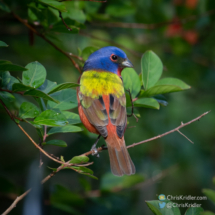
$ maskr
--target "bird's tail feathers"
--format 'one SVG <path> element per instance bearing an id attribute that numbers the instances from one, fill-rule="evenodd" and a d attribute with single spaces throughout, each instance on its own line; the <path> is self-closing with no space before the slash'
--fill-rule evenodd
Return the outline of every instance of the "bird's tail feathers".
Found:
<path id="1" fill-rule="evenodd" d="M 120 139 L 118 138 L 116 139 L 106 140 L 107 143 L 110 160 L 111 170 L 113 174 L 117 176 L 121 176 L 125 174 L 127 175 L 131 175 L 135 173 L 135 167 L 131 159 L 126 147 L 125 143 L 124 138 Z"/>

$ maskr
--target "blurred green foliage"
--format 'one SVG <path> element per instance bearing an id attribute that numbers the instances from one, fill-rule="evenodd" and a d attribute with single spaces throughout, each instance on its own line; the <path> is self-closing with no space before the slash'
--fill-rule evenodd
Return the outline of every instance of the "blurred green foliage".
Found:
<path id="1" fill-rule="evenodd" d="M 100 158 L 90 157 L 95 163 L 89 168 L 81 166 L 68 168 L 58 173 L 43 186 L 42 206 L 45 214 L 152 214 L 151 210 L 156 214 L 167 214 L 159 210 L 157 198 L 159 194 L 200 196 L 205 195 L 214 200 L 213 184 L 211 179 L 214 175 L 215 163 L 214 106 L 215 75 L 214 61 L 215 53 L 213 49 L 214 44 L 215 2 L 207 0 L 166 1 L 148 0 L 140 1 L 120 0 L 103 3 L 82 1 L 28 0 L 17 1 L 16 0 L 0 1 L 0 66 L 1 88 L 15 92 L 23 92 L 25 96 L 0 90 L 0 96 L 12 113 L 26 122 L 19 122 L 37 143 L 44 137 L 44 126 L 51 126 L 47 132 L 47 141 L 43 142 L 46 151 L 57 156 L 63 155 L 65 160 L 73 159 L 72 163 L 88 162 L 87 158 L 73 157 L 90 150 L 97 136 L 89 133 L 81 124 L 77 111 L 76 91 L 70 88 L 76 87 L 79 73 L 65 55 L 56 50 L 44 40 L 27 29 L 11 12 L 12 11 L 30 24 L 40 35 L 44 36 L 71 57 L 81 66 L 91 53 L 103 46 L 113 45 L 123 49 L 134 64 L 135 69 L 126 69 L 122 74 L 126 90 L 130 89 L 132 98 L 140 98 L 134 102 L 136 116 L 140 116 L 139 123 L 133 118 L 128 118 L 129 124 L 125 136 L 127 145 L 152 137 L 178 126 L 181 121 L 186 122 L 211 109 L 210 115 L 182 130 L 195 144 L 191 144 L 183 137 L 176 133 L 133 148 L 129 151 L 137 169 L 137 175 L 118 178 L 110 174 L 108 155 L 105 151 L 100 154 Z M 1 141 L 0 148 L 0 200 L 0 210 L 4 211 L 12 202 L 17 194 L 24 192 L 27 181 L 26 174 L 32 162 L 36 159 L 39 166 L 39 153 L 29 141 L 10 119 L 1 105 L 0 124 Z M 196 202 L 205 210 L 215 212 L 215 206 L 209 200 Z M 180 212 L 175 212 L 171 214 L 199 214 L 201 209 L 194 212 L 190 209 L 180 208 Z M 23 202 L 19 202 L 10 214 L 22 214 Z M 43 156 L 43 166 L 52 166 L 55 173 L 57 165 Z M 127 112 L 131 112 L 131 103 L 127 93 Z M 59 16 L 60 10 L 65 22 L 72 31 L 68 30 Z M 170 94 L 165 93 L 181 91 L 190 87 L 186 83 L 192 87 L 189 91 Z M 44 167 L 44 177 L 52 171 Z M 162 24 L 168 21 L 181 20 L 172 24 Z M 131 23 L 128 27 L 120 23 Z M 170 168 L 177 163 L 177 169 Z M 143 24 L 140 28 L 134 23 Z M 99 144 L 104 144 L 103 139 Z M 89 178 L 85 175 L 98 179 Z M 149 204 L 154 205 L 148 208 Z M 204 212 L 205 215 L 211 212 Z"/>

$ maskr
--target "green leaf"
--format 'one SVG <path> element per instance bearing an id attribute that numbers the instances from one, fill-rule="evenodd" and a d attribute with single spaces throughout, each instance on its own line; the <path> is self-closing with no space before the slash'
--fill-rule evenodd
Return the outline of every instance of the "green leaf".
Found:
<path id="1" fill-rule="evenodd" d="M 12 90 L 12 85 L 16 83 L 19 83 L 19 81 L 14 77 L 9 74 L 11 73 L 7 71 L 5 72 L 1 72 L 0 75 L 0 85 L 2 89 L 5 89 Z"/>
<path id="2" fill-rule="evenodd" d="M 130 89 L 132 97 L 133 98 L 135 98 L 140 91 L 141 87 L 141 83 L 139 79 L 139 77 L 135 70 L 131 68 L 125 68 L 122 73 L 123 83 L 126 90 Z"/>
<path id="3" fill-rule="evenodd" d="M 41 125 L 45 125 L 53 127 L 58 126 L 64 126 L 69 123 L 68 122 L 66 119 L 66 118 L 62 113 L 54 111 L 55 110 L 47 110 L 43 112 L 33 121 L 37 124 Z"/>
<path id="4" fill-rule="evenodd" d="M 87 60 L 90 55 L 94 52 L 98 50 L 98 48 L 90 46 L 88 48 L 87 46 L 84 50 L 83 48 L 82 54 L 82 58 L 84 59 L 85 62 Z"/>
<path id="5" fill-rule="evenodd" d="M 155 109 L 159 109 L 160 107 L 159 103 L 154 99 L 152 98 L 143 98 L 139 99 L 134 102 L 134 106 L 137 107 L 142 107 Z"/>
<path id="6" fill-rule="evenodd" d="M 67 8 L 69 8 L 68 12 L 66 14 L 67 17 L 71 19 L 76 20 L 82 23 L 84 23 L 86 20 L 86 16 L 84 12 L 82 12 L 84 11 L 77 8 L 75 8 L 74 3 L 68 1 L 63 3 L 67 5 Z"/>
<path id="7" fill-rule="evenodd" d="M 42 91 L 47 94 L 58 85 L 57 84 L 56 82 L 52 82 L 52 81 L 46 79 L 44 83 L 38 88 L 37 89 Z"/>
<path id="8" fill-rule="evenodd" d="M 3 91 L 0 91 L 0 99 L 2 99 L 2 100 L 7 102 L 11 102 L 15 101 L 15 98 L 11 93 Z"/>
<path id="9" fill-rule="evenodd" d="M 27 118 L 34 118 L 40 114 L 40 112 L 37 106 L 36 107 L 33 103 L 27 102 L 23 102 L 20 107 L 19 113 L 19 117 L 24 119 Z"/>
<path id="10" fill-rule="evenodd" d="M 158 215 L 165 215 L 161 213 L 158 208 L 159 206 L 158 207 L 159 201 L 155 200 L 153 201 L 146 201 L 146 203 L 149 208 L 153 213 L 153 214 Z M 173 213 L 172 215 L 174 215 Z M 161 201 L 160 202 L 161 204 Z"/>
<path id="11" fill-rule="evenodd" d="M 189 207 L 185 213 L 185 215 L 200 215 L 203 213 L 200 213 L 204 211 L 203 208 L 199 207 L 190 207 L 190 209 Z"/>
<path id="12" fill-rule="evenodd" d="M 29 4 L 28 7 L 29 7 L 28 10 L 28 17 L 30 21 L 35 21 L 39 20 L 38 16 L 36 14 L 38 9 L 32 8 L 31 9 Z"/>
<path id="13" fill-rule="evenodd" d="M 62 156 L 61 155 L 60 160 L 65 163 L 64 157 Z"/>
<path id="14" fill-rule="evenodd" d="M 4 89 L 7 89 L 7 85 L 9 84 L 11 77 L 10 73 L 7 71 L 5 72 L 0 73 L 0 87 Z"/>
<path id="15" fill-rule="evenodd" d="M 9 13 L 12 11 L 10 9 L 4 2 L 0 1 L 0 10 L 2 10 Z"/>
<path id="16" fill-rule="evenodd" d="M 36 128 L 41 129 L 42 127 L 42 126 L 37 124 L 32 121 L 29 121 L 25 119 L 25 122 L 29 123 L 31 125 Z M 39 135 L 42 136 L 44 135 Z"/>
<path id="17" fill-rule="evenodd" d="M 35 89 L 32 87 L 24 85 L 21 83 L 14 83 L 12 86 L 12 91 L 14 92 L 25 91 Z"/>
<path id="18" fill-rule="evenodd" d="M 8 46 L 5 42 L 1 41 L 0 42 L 0 47 L 8 47 Z M 1 7 L 1 1 L 0 3 L 0 9 Z"/>
<path id="19" fill-rule="evenodd" d="M 41 91 L 40 90 L 32 89 L 33 90 L 28 90 L 28 91 L 24 93 L 24 95 L 28 95 L 30 96 L 42 98 L 49 101 L 53 102 L 55 105 L 56 103 L 59 104 L 59 101 L 56 100 L 49 95 L 48 95 Z"/>
<path id="20" fill-rule="evenodd" d="M 163 65 L 159 57 L 152 51 L 148 51 L 142 56 L 141 63 L 142 78 L 144 89 L 146 90 L 154 86 L 157 81 L 158 81 L 162 74 L 163 69 Z"/>
<path id="21" fill-rule="evenodd" d="M 73 157 L 70 161 L 70 163 L 76 164 L 87 163 L 89 160 L 90 159 L 86 156 L 77 156 Z"/>
<path id="22" fill-rule="evenodd" d="M 24 85 L 26 85 L 30 86 L 34 88 L 37 88 L 43 84 L 46 78 L 46 70 L 43 65 L 38 62 L 33 62 L 28 64 L 27 63 L 26 69 L 27 67 L 28 71 L 23 72 L 22 79 Z"/>
<path id="23" fill-rule="evenodd" d="M 63 127 L 58 127 L 52 128 L 48 131 L 48 135 L 51 135 L 57 133 L 66 133 L 71 132 L 75 133 L 73 132 L 79 132 L 83 130 L 79 127 L 71 125 L 68 125 Z"/>
<path id="24" fill-rule="evenodd" d="M 0 60 L 0 72 L 9 71 L 26 71 L 27 69 L 18 65 L 12 64 L 10 61 Z"/>
<path id="25" fill-rule="evenodd" d="M 141 175 L 135 174 L 130 176 L 124 175 L 121 177 L 117 177 L 115 176 L 111 173 L 107 173 L 102 177 L 101 181 L 101 185 L 100 189 L 110 191 L 115 189 L 119 189 L 128 188 L 134 186 L 134 185 L 144 181 L 144 177 Z"/>
<path id="26" fill-rule="evenodd" d="M 72 166 L 71 168 L 76 170 L 77 172 L 81 173 L 90 174 L 88 175 L 93 175 L 93 171 L 90 169 L 89 168 L 80 166 L 81 167 Z"/>
<path id="27" fill-rule="evenodd" d="M 152 212 L 156 215 L 181 215 L 180 211 L 178 207 L 173 207 L 172 204 L 174 203 L 168 200 L 162 201 L 157 200 L 153 200 L 151 201 L 146 201 L 147 206 L 149 207 Z M 165 204 L 166 205 L 162 208 L 160 208 L 159 203 L 161 204 Z"/>
<path id="28" fill-rule="evenodd" d="M 47 142 L 43 142 L 42 145 L 52 145 L 62 147 L 67 147 L 66 141 L 65 143 L 63 140 L 51 140 Z"/>
<path id="29" fill-rule="evenodd" d="M 67 11 L 64 4 L 53 0 L 39 0 L 39 2 L 45 5 L 47 5 L 54 9 L 58 10 L 62 12 L 66 12 Z"/>
<path id="30" fill-rule="evenodd" d="M 81 85 L 74 83 L 62 83 L 64 84 L 60 84 L 58 85 L 49 92 L 48 94 L 50 94 L 60 91 L 64 89 L 77 87 Z"/>
<path id="31" fill-rule="evenodd" d="M 72 112 L 66 111 L 61 111 L 64 115 L 69 123 L 70 124 L 76 124 L 81 123 L 81 121 L 79 115 Z"/>
<path id="32" fill-rule="evenodd" d="M 154 86 L 149 89 L 145 91 L 142 91 L 139 97 L 139 98 L 144 97 L 150 97 L 155 95 L 169 93 L 176 92 L 188 89 L 191 87 L 182 81 L 178 79 L 174 78 L 165 78 L 160 80 Z"/>
<path id="33" fill-rule="evenodd" d="M 215 205 L 215 190 L 207 189 L 203 189 L 202 191 Z"/>
<path id="34" fill-rule="evenodd" d="M 8 84 L 7 83 L 7 88 L 8 90 L 12 90 L 12 88 L 13 84 L 18 83 L 19 83 L 18 79 L 14 78 L 16 77 L 10 76 L 10 80 Z"/>
<path id="35" fill-rule="evenodd" d="M 52 82 L 52 81 L 46 79 L 44 83 L 37 89 L 40 90 L 47 94 L 58 85 L 57 84 L 56 82 Z"/>
<path id="36" fill-rule="evenodd" d="M 95 176 L 88 173 L 80 173 L 94 179 L 98 180 L 99 179 Z"/>
<path id="37" fill-rule="evenodd" d="M 82 166 L 78 167 L 80 166 L 72 166 L 70 167 L 66 167 L 63 169 L 72 169 L 81 174 L 85 175 L 94 179 L 99 179 L 93 175 L 93 171 L 90 169 Z"/>
<path id="38" fill-rule="evenodd" d="M 53 94 L 51 94 L 51 97 L 59 101 L 59 103 L 57 104 L 53 102 L 49 101 L 48 100 L 48 104 L 47 104 L 49 109 L 53 109 L 66 110 L 71 109 L 78 106 L 77 105 L 76 91 L 72 89 L 65 89 L 60 91 L 59 91 Z"/>
<path id="39" fill-rule="evenodd" d="M 55 172 L 57 171 L 57 168 L 52 168 L 47 166 L 47 167 Z"/>

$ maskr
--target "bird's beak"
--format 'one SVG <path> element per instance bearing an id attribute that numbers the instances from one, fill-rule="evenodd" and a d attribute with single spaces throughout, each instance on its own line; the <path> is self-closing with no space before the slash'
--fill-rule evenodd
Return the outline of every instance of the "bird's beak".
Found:
<path id="1" fill-rule="evenodd" d="M 130 60 L 126 59 L 120 64 L 125 68 L 126 67 L 130 68 L 134 67 L 132 63 L 131 64 Z"/>

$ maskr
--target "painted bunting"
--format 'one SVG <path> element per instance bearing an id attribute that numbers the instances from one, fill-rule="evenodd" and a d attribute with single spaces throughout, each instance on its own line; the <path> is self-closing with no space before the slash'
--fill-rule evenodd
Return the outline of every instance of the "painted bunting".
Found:
<path id="1" fill-rule="evenodd" d="M 112 173 L 117 176 L 130 175 L 135 173 L 135 167 L 126 148 L 124 137 L 124 133 L 126 129 L 127 122 L 126 103 L 126 98 L 123 85 L 123 81 L 121 75 L 122 70 L 127 67 L 133 67 L 132 63 L 129 60 L 124 52 L 120 48 L 109 46 L 99 49 L 90 55 L 83 68 L 83 72 L 79 80 L 80 85 L 77 89 L 78 109 L 81 121 L 90 132 L 95 133 L 104 138 L 107 144 L 109 154 Z"/>

